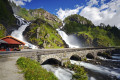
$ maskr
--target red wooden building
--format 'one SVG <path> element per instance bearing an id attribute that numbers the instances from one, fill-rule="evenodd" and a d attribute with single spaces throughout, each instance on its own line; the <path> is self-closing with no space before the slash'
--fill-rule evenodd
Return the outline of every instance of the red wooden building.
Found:
<path id="1" fill-rule="evenodd" d="M 7 36 L 3 38 L 2 37 L 0 44 L 0 51 L 16 51 L 20 50 L 20 46 L 23 45 L 25 45 L 25 43 L 11 36 Z"/>

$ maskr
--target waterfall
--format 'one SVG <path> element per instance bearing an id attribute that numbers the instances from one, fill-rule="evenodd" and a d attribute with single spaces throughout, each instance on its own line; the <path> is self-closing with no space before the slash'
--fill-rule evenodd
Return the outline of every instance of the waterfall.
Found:
<path id="1" fill-rule="evenodd" d="M 25 21 L 24 19 L 14 14 L 14 16 L 20 21 L 16 23 L 20 26 L 18 29 L 19 30 L 15 30 L 11 33 L 11 37 L 12 36 L 26 43 L 25 46 L 26 46 L 33 49 L 38 49 L 38 47 L 26 41 L 23 36 L 23 31 L 27 28 L 25 27 L 29 26 L 30 22 Z"/>
<path id="2" fill-rule="evenodd" d="M 74 35 L 68 35 L 63 31 L 61 30 L 65 24 L 63 22 L 63 26 L 61 27 L 59 28 L 61 29 L 55 29 L 59 32 L 58 33 L 69 47 L 70 48 L 80 48 L 80 42 L 76 36 Z"/>

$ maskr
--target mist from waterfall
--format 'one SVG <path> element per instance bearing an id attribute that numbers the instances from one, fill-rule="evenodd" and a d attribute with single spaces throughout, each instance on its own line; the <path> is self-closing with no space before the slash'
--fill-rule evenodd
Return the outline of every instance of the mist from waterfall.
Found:
<path id="1" fill-rule="evenodd" d="M 80 42 L 78 38 L 74 35 L 67 35 L 64 31 L 60 30 L 64 27 L 65 24 L 63 22 L 63 26 L 58 29 L 55 29 L 59 32 L 58 33 L 69 47 L 70 48 L 80 48 L 81 46 L 80 47 Z"/>
<path id="2" fill-rule="evenodd" d="M 19 30 L 15 30 L 11 33 L 11 37 L 12 36 L 26 43 L 25 46 L 26 46 L 33 49 L 38 49 L 38 47 L 26 41 L 23 36 L 23 31 L 27 28 L 25 27 L 29 26 L 30 22 L 25 21 L 24 19 L 14 14 L 14 16 L 20 21 L 16 23 L 20 26 L 18 29 Z"/>

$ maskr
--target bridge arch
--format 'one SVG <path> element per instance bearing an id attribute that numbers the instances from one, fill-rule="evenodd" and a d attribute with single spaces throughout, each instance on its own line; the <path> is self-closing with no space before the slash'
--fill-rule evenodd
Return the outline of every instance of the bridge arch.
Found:
<path id="1" fill-rule="evenodd" d="M 98 52 L 97 55 L 97 56 L 101 56 L 102 54 L 102 52 Z"/>
<path id="2" fill-rule="evenodd" d="M 71 56 L 70 59 L 71 60 L 81 61 L 81 57 L 75 54 Z"/>
<path id="3" fill-rule="evenodd" d="M 86 56 L 86 58 L 93 59 L 95 58 L 93 54 L 92 53 L 88 53 Z"/>
<path id="4" fill-rule="evenodd" d="M 57 65 L 61 65 L 61 61 L 58 60 L 54 58 L 50 58 L 46 60 L 42 63 L 42 65 L 46 64 Z"/>
<path id="5" fill-rule="evenodd" d="M 58 56 L 51 54 L 53 55 L 41 55 L 40 58 L 40 64 L 60 64 L 61 62 L 61 58 Z"/>

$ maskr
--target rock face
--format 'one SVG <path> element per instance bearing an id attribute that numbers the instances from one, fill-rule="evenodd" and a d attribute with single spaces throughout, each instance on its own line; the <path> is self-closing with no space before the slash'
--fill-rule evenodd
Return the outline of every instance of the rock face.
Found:
<path id="1" fill-rule="evenodd" d="M 64 20 L 65 23 L 74 22 L 79 23 L 83 25 L 93 25 L 93 23 L 85 18 L 76 14 L 69 16 Z"/>
<path id="2" fill-rule="evenodd" d="M 23 18 L 29 21 L 33 21 L 37 19 L 38 18 L 40 18 L 46 21 L 51 25 L 52 25 L 53 28 L 57 28 L 63 25 L 62 24 L 62 23 L 60 19 L 56 16 L 52 14 L 51 14 L 45 10 L 40 8 L 40 9 L 27 10 L 27 9 L 19 7 L 21 6 L 16 6 L 15 4 L 11 2 L 11 5 L 15 14 L 22 17 Z"/>
<path id="3" fill-rule="evenodd" d="M 18 27 L 16 23 L 17 23 L 17 19 L 15 18 L 13 14 L 14 14 L 12 10 L 12 8 L 9 3 L 8 0 L 0 0 L 0 25 L 1 23 L 4 27 L 5 25 L 5 27 L 7 31 L 7 35 L 10 35 L 12 31 L 18 28 Z"/>
<path id="4" fill-rule="evenodd" d="M 81 43 L 82 46 L 84 47 L 88 46 L 86 47 L 92 47 L 93 42 L 92 38 L 88 35 L 87 34 L 83 34 L 77 33 L 78 38 L 80 39 Z"/>
<path id="5" fill-rule="evenodd" d="M 25 37 L 27 40 L 28 41 L 31 43 L 38 45 L 40 48 L 64 48 L 64 44 L 62 40 L 62 39 L 57 32 L 49 23 L 42 19 L 38 19 L 34 21 L 33 22 L 30 26 L 28 26 L 24 32 Z"/>

